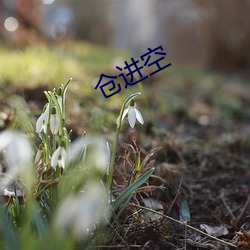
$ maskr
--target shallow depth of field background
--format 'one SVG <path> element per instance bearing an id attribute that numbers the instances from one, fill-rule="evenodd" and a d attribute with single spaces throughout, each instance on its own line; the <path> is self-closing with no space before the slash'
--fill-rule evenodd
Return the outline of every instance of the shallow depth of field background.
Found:
<path id="1" fill-rule="evenodd" d="M 212 0 L 208 1 L 194 0 L 56 0 L 0 0 L 0 111 L 10 112 L 11 104 L 7 102 L 14 95 L 18 94 L 26 100 L 34 118 L 38 117 L 46 100 L 43 91 L 57 87 L 72 77 L 67 95 L 67 126 L 73 130 L 73 139 L 86 132 L 103 134 L 110 141 L 114 139 L 115 124 L 122 102 L 129 94 L 139 91 L 143 94 L 136 100 L 138 109 L 142 112 L 145 122 L 144 127 L 137 123 L 135 129 L 128 128 L 128 124 L 121 130 L 121 141 L 118 152 L 122 156 L 125 150 L 129 150 L 127 145 L 135 142 L 144 156 L 157 146 L 162 149 L 155 155 L 156 165 L 156 174 L 166 181 L 167 193 L 158 193 L 154 196 L 167 206 L 173 202 L 182 182 L 181 190 L 189 204 L 192 222 L 198 227 L 199 223 L 209 223 L 213 225 L 228 225 L 232 234 L 241 229 L 250 230 L 250 213 L 248 201 L 250 182 L 249 170 L 250 164 L 250 14 L 250 0 Z M 148 50 L 148 46 L 152 49 L 162 45 L 167 55 L 161 65 L 172 63 L 172 65 L 138 85 L 122 88 L 121 92 L 107 99 L 102 94 L 100 89 L 94 90 L 101 74 L 117 76 L 116 66 L 122 66 L 125 60 L 130 63 L 131 58 L 137 59 Z M 0 116 L 0 130 L 8 128 L 8 121 Z M 241 215 L 237 223 L 234 218 Z M 122 165 L 121 159 L 116 165 Z M 137 237 L 131 233 L 130 238 Z"/>

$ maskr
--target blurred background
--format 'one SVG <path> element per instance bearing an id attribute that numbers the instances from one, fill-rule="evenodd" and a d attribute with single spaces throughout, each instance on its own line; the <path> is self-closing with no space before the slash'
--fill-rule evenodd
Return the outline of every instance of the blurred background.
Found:
<path id="1" fill-rule="evenodd" d="M 72 111 L 68 123 L 79 133 L 92 126 L 94 117 L 103 117 L 98 126 L 109 128 L 110 124 L 114 125 L 115 115 L 125 97 L 132 93 L 139 91 L 143 92 L 143 97 L 140 101 L 145 110 L 145 119 L 150 123 L 148 131 L 154 126 L 166 130 L 189 124 L 194 128 L 190 133 L 196 133 L 199 126 L 225 126 L 215 132 L 219 134 L 226 128 L 235 128 L 234 123 L 242 121 L 246 124 L 244 131 L 250 131 L 248 124 L 250 113 L 249 109 L 250 99 L 249 95 L 250 37 L 250 0 L 212 0 L 208 1 L 196 0 L 81 0 L 0 0 L 0 105 L 4 105 L 6 97 L 14 93 L 21 94 L 29 104 L 34 113 L 39 113 L 46 100 L 42 90 L 51 89 L 67 81 L 71 76 L 73 80 L 69 91 L 70 97 L 69 107 Z M 167 54 L 162 65 L 172 64 L 172 65 L 144 81 L 141 85 L 137 84 L 121 91 L 111 98 L 104 98 L 99 88 L 95 89 L 101 74 L 117 76 L 116 66 L 121 66 L 132 57 L 137 59 L 146 52 L 149 47 L 153 49 L 161 45 Z M 86 118 L 82 128 L 79 114 Z M 115 111 L 112 116 L 110 110 Z"/>
<path id="2" fill-rule="evenodd" d="M 191 65 L 197 65 L 211 69 L 229 72 L 237 70 L 246 70 L 250 63 L 250 30 L 249 21 L 250 1 L 246 0 L 212 0 L 208 1 L 196 0 L 128 0 L 124 1 L 119 0 L 0 0 L 0 40 L 10 46 L 19 48 L 31 43 L 54 42 L 69 40 L 83 40 L 91 43 L 124 50 L 134 54 L 140 55 L 149 47 L 153 48 L 162 45 L 168 57 L 174 62 Z"/>
<path id="3" fill-rule="evenodd" d="M 177 1 L 173 0 L 129 0 L 125 1 L 117 0 L 81 0 L 0 0 L 0 39 L 10 45 L 19 47 L 38 40 L 54 42 L 69 39 L 85 40 L 92 43 L 125 50 L 138 54 L 143 53 L 147 47 L 154 47 L 162 45 L 171 60 L 184 64 L 200 65 L 209 68 L 226 71 L 248 69 L 250 61 L 249 43 L 250 39 L 249 13 L 250 7 L 250 0 L 223 0 L 219 1 L 181 0 Z"/>

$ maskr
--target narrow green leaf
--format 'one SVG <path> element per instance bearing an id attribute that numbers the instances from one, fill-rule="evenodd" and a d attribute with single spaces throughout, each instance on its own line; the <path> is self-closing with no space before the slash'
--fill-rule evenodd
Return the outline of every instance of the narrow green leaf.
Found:
<path id="1" fill-rule="evenodd" d="M 69 84 L 72 80 L 72 79 L 71 77 L 63 87 L 62 94 L 65 95 Z"/>
<path id="2" fill-rule="evenodd" d="M 140 171 L 142 165 L 141 164 L 141 160 L 140 153 L 138 153 L 137 156 L 137 160 L 135 170 L 137 173 Z"/>
<path id="3" fill-rule="evenodd" d="M 183 200 L 181 203 L 181 207 L 179 213 L 180 211 L 180 221 L 183 222 L 190 222 L 191 218 L 189 206 L 187 200 Z"/>
<path id="4" fill-rule="evenodd" d="M 123 201 L 127 199 L 132 193 L 144 183 L 146 182 L 153 172 L 154 170 L 154 168 L 149 169 L 144 175 L 139 178 L 132 184 L 121 193 L 116 200 L 112 203 L 112 207 L 114 211 L 121 205 Z"/>
<path id="5" fill-rule="evenodd" d="M 16 232 L 9 222 L 8 220 L 8 216 L 1 208 L 0 210 L 0 226 L 2 229 L 6 245 L 6 249 L 9 250 L 21 250 L 20 242 L 18 236 Z"/>
<path id="6" fill-rule="evenodd" d="M 34 210 L 33 219 L 33 220 L 36 226 L 37 232 L 38 230 L 38 234 L 40 237 L 44 236 L 45 231 L 46 227 L 45 229 L 45 223 L 43 219 L 41 214 L 39 212 L 35 211 Z"/>
<path id="7" fill-rule="evenodd" d="M 113 226 L 119 218 L 122 212 L 123 212 L 131 198 L 132 198 L 133 193 L 131 193 L 125 202 L 119 210 L 119 211 L 115 217 L 112 223 Z"/>

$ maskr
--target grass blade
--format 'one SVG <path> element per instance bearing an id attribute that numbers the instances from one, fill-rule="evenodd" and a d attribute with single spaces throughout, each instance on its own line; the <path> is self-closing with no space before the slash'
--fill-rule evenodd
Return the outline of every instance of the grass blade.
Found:
<path id="1" fill-rule="evenodd" d="M 121 205 L 123 201 L 127 199 L 132 193 L 144 183 L 146 182 L 153 172 L 154 170 L 154 168 L 152 168 L 149 170 L 143 175 L 139 178 L 132 184 L 121 193 L 116 200 L 112 203 L 112 207 L 114 211 Z"/>

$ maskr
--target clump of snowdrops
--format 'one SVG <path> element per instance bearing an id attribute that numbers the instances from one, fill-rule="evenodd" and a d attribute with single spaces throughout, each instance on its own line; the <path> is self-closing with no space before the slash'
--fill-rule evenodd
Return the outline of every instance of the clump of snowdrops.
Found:
<path id="1" fill-rule="evenodd" d="M 131 127 L 135 127 L 136 119 L 143 125 L 144 121 L 141 112 L 135 107 L 135 99 L 140 93 L 131 94 L 124 102 L 117 119 L 116 135 L 113 142 L 108 142 L 100 136 L 93 136 L 86 134 L 72 142 L 71 137 L 72 131 L 68 131 L 65 125 L 66 105 L 66 93 L 70 80 L 64 85 L 51 91 L 45 91 L 47 102 L 43 109 L 42 113 L 37 120 L 34 133 L 32 138 L 17 131 L 7 130 L 0 133 L 1 175 L 0 190 L 4 196 L 9 195 L 8 201 L 1 201 L 0 218 L 0 249 L 27 250 L 32 249 L 75 249 L 79 247 L 84 250 L 88 245 L 103 244 L 109 239 L 108 230 L 102 230 L 116 221 L 135 191 L 150 177 L 154 170 L 150 169 L 145 173 L 138 174 L 135 179 L 119 196 L 115 197 L 112 193 L 113 175 L 115 167 L 118 139 L 122 122 L 127 115 Z M 141 162 L 137 162 L 137 173 L 140 173 Z"/>

